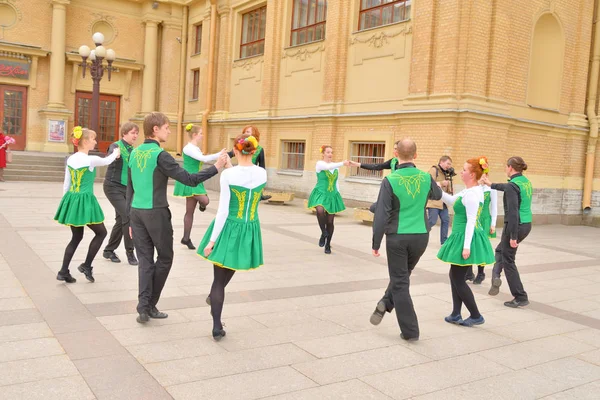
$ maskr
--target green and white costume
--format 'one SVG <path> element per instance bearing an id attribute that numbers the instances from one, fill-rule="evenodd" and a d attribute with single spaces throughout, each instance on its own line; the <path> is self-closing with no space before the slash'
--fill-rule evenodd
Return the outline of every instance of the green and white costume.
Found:
<path id="1" fill-rule="evenodd" d="M 188 143 L 183 149 L 183 168 L 190 173 L 196 173 L 200 171 L 204 163 L 214 161 L 218 159 L 220 153 L 216 153 L 211 155 L 204 155 L 198 146 L 197 146 L 192 143 Z M 179 197 L 191 197 L 197 195 L 206 195 L 207 193 L 202 182 L 198 186 L 194 187 L 187 186 L 179 182 L 176 181 L 173 195 Z"/>
<path id="2" fill-rule="evenodd" d="M 328 214 L 335 214 L 344 211 L 345 207 L 339 189 L 339 168 L 343 166 L 343 162 L 335 163 L 328 163 L 324 161 L 318 161 L 316 165 L 317 184 L 312 191 L 308 201 L 308 208 L 313 208 L 321 205 Z"/>
<path id="3" fill-rule="evenodd" d="M 198 248 L 198 255 L 203 258 L 220 267 L 235 270 L 248 270 L 255 269 L 263 265 L 263 257 L 262 238 L 258 213 L 258 208 L 263 190 L 267 180 L 266 170 L 257 166 L 238 166 L 227 169 L 221 173 L 220 182 L 221 189 L 218 209 L 216 217 L 207 230 Z M 204 257 L 204 249 L 211 241 L 215 244 L 209 257 Z"/>
<path id="4" fill-rule="evenodd" d="M 104 158 L 93 156 L 80 152 L 71 155 L 67 160 L 63 190 L 64 195 L 55 214 L 54 219 L 61 224 L 71 226 L 80 227 L 92 224 L 101 224 L 104 220 L 104 214 L 94 194 L 93 186 L 96 173 L 95 168 L 108 165 L 115 160 L 120 151 L 119 149 L 115 149 L 112 154 Z"/>

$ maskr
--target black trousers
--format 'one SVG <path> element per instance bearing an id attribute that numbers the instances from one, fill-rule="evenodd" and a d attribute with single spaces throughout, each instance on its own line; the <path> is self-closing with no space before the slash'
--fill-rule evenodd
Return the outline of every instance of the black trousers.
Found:
<path id="1" fill-rule="evenodd" d="M 386 235 L 386 250 L 388 261 L 388 266 L 390 281 L 382 300 L 386 306 L 386 311 L 390 312 L 395 309 L 401 332 L 408 338 L 419 337 L 419 329 L 417 317 L 415 312 L 409 289 L 410 283 L 410 275 L 421 257 L 424 253 L 427 247 L 429 239 L 429 234 L 423 234 L 405 235 L 394 234 L 392 235 Z"/>
<path id="2" fill-rule="evenodd" d="M 495 253 L 495 263 L 493 269 L 493 278 L 500 278 L 502 271 L 504 270 L 511 293 L 515 299 L 519 301 L 528 300 L 528 296 L 521 281 L 519 272 L 515 263 L 516 255 L 518 247 L 513 249 L 510 245 L 510 237 L 507 231 L 507 225 L 505 224 L 502 234 L 501 241 L 496 248 Z M 530 222 L 525 224 L 520 224 L 518 228 L 517 239 L 517 243 L 520 243 L 530 234 L 532 227 Z"/>
<path id="3" fill-rule="evenodd" d="M 139 209 L 131 208 L 131 224 L 134 242 L 139 262 L 138 268 L 139 284 L 138 304 L 137 309 L 138 313 L 147 312 L 156 306 L 169 274 L 173 261 L 173 230 L 171 220 L 171 211 L 167 208 L 147 209 Z M 154 258 L 154 248 L 157 252 L 156 262 Z"/>
<path id="4" fill-rule="evenodd" d="M 129 252 L 133 252 L 134 248 L 133 240 L 130 238 L 129 231 L 130 222 L 127 214 L 126 191 L 126 186 L 114 184 L 115 185 L 104 184 L 103 188 L 106 196 L 114 208 L 116 213 L 115 224 L 112 229 L 108 243 L 103 251 L 113 251 L 117 249 L 121 242 L 121 238 L 123 238 L 126 251 Z"/>

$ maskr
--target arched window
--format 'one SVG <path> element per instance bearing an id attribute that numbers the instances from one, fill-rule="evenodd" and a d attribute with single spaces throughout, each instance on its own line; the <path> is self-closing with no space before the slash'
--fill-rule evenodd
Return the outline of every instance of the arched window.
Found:
<path id="1" fill-rule="evenodd" d="M 562 29 L 558 21 L 554 15 L 548 13 L 541 16 L 537 22 L 534 30 L 529 73 L 529 80 L 527 98 L 527 103 L 531 106 L 558 110 L 560 102 L 560 95 L 562 80 L 564 49 L 564 39 Z"/>

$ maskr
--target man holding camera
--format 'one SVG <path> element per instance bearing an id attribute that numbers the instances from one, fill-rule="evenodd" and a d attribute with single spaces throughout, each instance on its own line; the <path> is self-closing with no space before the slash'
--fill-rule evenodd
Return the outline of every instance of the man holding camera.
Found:
<path id="1" fill-rule="evenodd" d="M 448 156 L 445 155 L 440 158 L 438 165 L 435 165 L 430 168 L 429 173 L 436 182 L 440 182 L 442 190 L 452 195 L 453 193 L 453 176 L 457 176 L 452 167 L 452 159 Z M 429 200 L 427 204 L 428 219 L 430 229 L 435 225 L 439 216 L 441 222 L 440 239 L 442 246 L 448 237 L 449 221 L 449 212 L 447 206 L 440 200 Z"/>

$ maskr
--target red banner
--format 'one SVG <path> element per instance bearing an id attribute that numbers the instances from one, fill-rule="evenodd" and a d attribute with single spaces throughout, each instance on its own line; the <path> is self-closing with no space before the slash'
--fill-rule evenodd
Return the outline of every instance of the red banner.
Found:
<path id="1" fill-rule="evenodd" d="M 0 77 L 7 77 L 21 79 L 29 79 L 29 71 L 30 65 L 29 63 L 25 63 L 9 61 L 0 60 Z"/>

